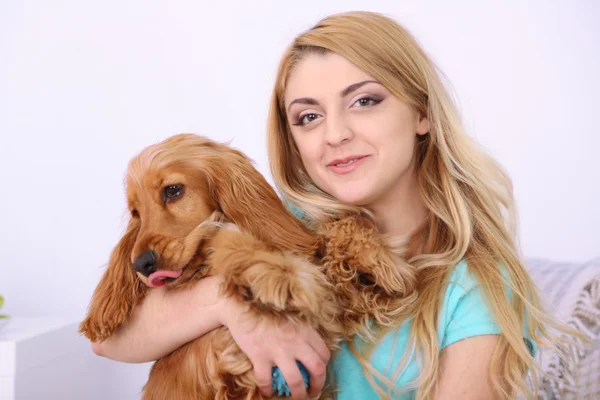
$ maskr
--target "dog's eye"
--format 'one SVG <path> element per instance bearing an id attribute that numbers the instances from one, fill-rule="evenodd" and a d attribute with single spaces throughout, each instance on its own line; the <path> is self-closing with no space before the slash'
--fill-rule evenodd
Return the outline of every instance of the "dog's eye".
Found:
<path id="1" fill-rule="evenodd" d="M 131 216 L 135 218 L 138 218 L 139 216 L 139 214 L 137 210 L 136 209 L 132 209 L 131 212 Z"/>
<path id="2" fill-rule="evenodd" d="M 183 185 L 170 185 L 165 187 L 164 191 L 164 195 L 166 200 L 173 199 L 180 197 L 183 192 Z"/>

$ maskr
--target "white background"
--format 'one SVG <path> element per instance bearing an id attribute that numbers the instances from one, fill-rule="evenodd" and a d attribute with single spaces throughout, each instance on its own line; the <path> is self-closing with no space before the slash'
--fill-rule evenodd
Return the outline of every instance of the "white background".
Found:
<path id="1" fill-rule="evenodd" d="M 146 1 L 8 0 L 0 2 L 0 293 L 6 297 L 5 311 L 14 315 L 46 315 L 81 316 L 125 223 L 122 179 L 128 160 L 143 147 L 179 132 L 195 132 L 219 140 L 229 140 L 255 160 L 259 170 L 269 177 L 264 136 L 267 108 L 278 59 L 293 37 L 330 13 L 355 9 L 379 11 L 394 17 L 410 29 L 451 81 L 468 129 L 504 165 L 513 177 L 519 209 L 522 252 L 528 257 L 545 257 L 557 260 L 583 261 L 600 255 L 600 160 L 600 130 L 598 126 L 600 79 L 600 6 L 594 0 L 556 1 L 349 1 Z M 122 379 L 133 389 L 139 381 Z"/>

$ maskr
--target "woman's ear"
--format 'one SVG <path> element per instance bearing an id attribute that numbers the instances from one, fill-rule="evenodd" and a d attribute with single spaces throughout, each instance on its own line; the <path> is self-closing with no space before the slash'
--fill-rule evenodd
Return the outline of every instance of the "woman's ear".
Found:
<path id="1" fill-rule="evenodd" d="M 417 135 L 424 135 L 430 132 L 430 124 L 427 115 L 423 115 L 419 113 L 417 115 L 418 119 L 417 123 L 417 127 L 416 131 Z"/>
<path id="2" fill-rule="evenodd" d="M 110 336 L 113 332 L 130 314 L 133 308 L 143 296 L 146 289 L 145 285 L 139 280 L 131 265 L 131 255 L 139 230 L 139 222 L 131 219 L 125 233 L 111 253 L 108 267 L 95 290 L 91 301 L 86 319 L 80 324 L 79 331 L 93 342 L 101 341 Z"/>
<path id="3" fill-rule="evenodd" d="M 245 156 L 236 150 L 232 150 L 230 154 L 224 158 L 221 166 L 213 171 L 214 195 L 219 207 L 227 219 L 234 223 L 243 231 L 247 231 L 260 240 L 279 249 L 296 251 L 305 254 L 313 254 L 317 246 L 317 236 L 312 234 L 285 206 L 272 187 Z"/>

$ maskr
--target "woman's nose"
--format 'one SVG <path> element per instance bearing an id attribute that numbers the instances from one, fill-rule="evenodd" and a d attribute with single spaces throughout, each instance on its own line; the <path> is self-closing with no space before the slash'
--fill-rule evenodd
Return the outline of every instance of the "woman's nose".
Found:
<path id="1" fill-rule="evenodd" d="M 326 121 L 325 132 L 325 140 L 328 145 L 333 146 L 338 146 L 347 142 L 351 140 L 353 136 L 353 133 L 342 117 L 328 117 Z"/>

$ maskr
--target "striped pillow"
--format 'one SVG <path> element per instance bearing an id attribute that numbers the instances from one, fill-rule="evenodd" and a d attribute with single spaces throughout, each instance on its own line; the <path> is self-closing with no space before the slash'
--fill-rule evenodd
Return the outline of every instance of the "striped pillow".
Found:
<path id="1" fill-rule="evenodd" d="M 595 345 L 587 346 L 577 340 L 577 346 L 570 346 L 576 358 L 567 365 L 560 361 L 556 354 L 543 354 L 544 349 L 540 349 L 538 359 L 546 376 L 540 376 L 541 392 L 539 399 L 600 399 L 600 258 L 580 264 L 570 263 L 557 263 L 546 260 L 534 259 L 527 261 L 527 266 L 533 279 L 551 308 L 555 310 L 559 318 L 595 341 Z"/>

